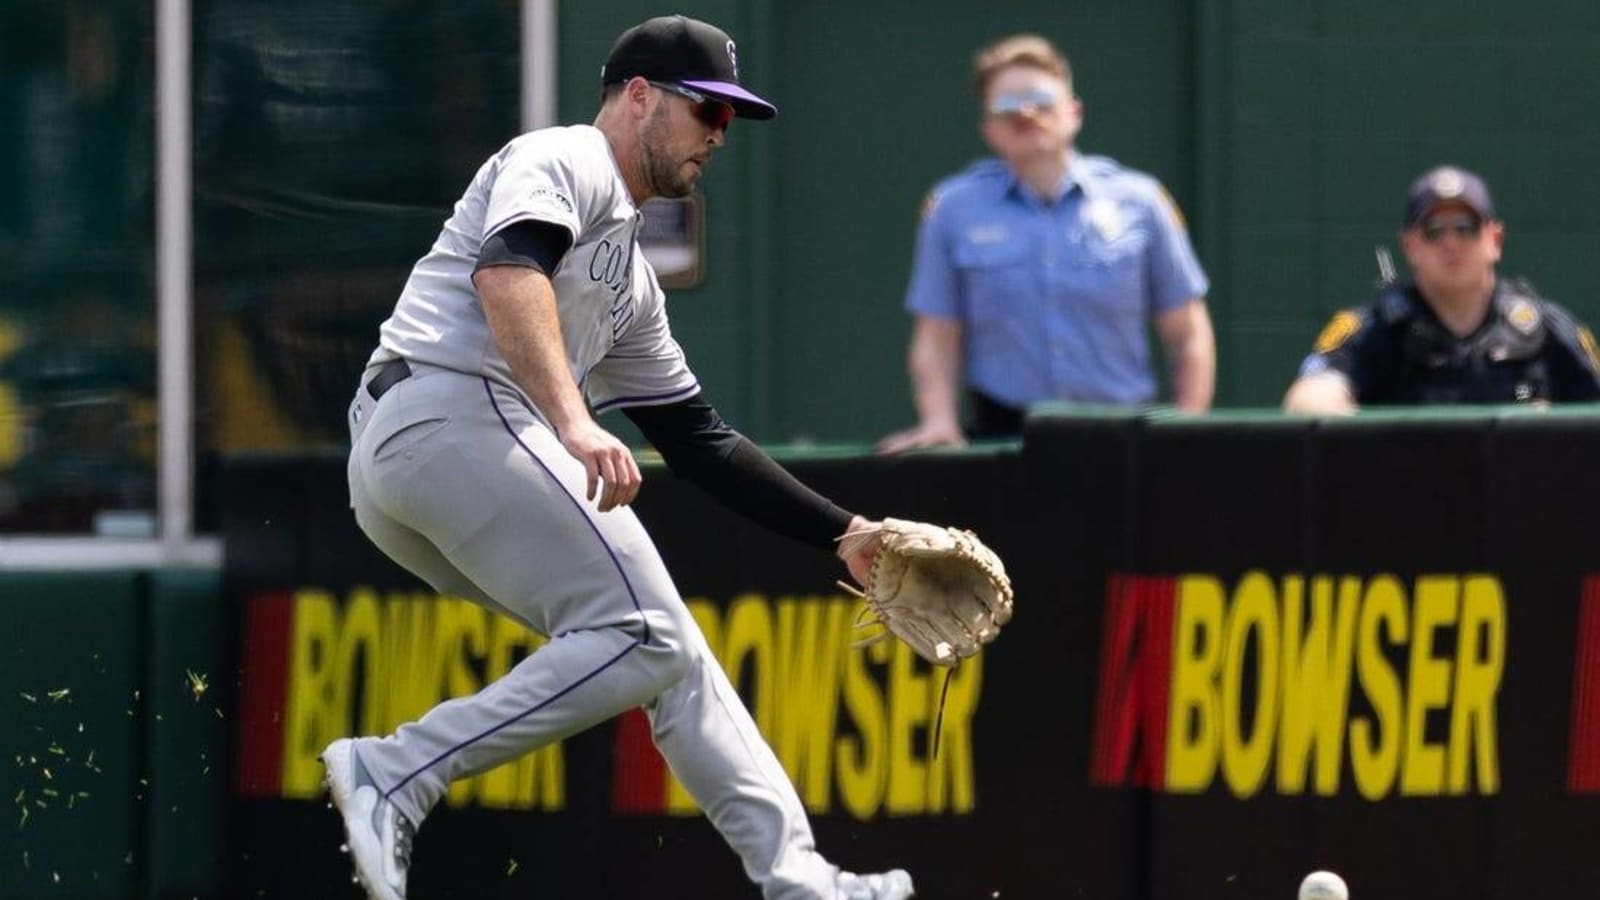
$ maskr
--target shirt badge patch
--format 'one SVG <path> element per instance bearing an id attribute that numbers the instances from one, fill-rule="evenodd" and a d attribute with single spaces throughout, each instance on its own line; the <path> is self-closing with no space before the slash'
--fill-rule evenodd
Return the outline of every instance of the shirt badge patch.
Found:
<path id="1" fill-rule="evenodd" d="M 1086 217 L 1090 224 L 1104 241 L 1114 241 L 1126 231 L 1128 224 L 1124 215 L 1115 202 L 1103 199 L 1089 201 L 1086 210 Z"/>
<path id="2" fill-rule="evenodd" d="M 1352 310 L 1344 310 L 1334 316 L 1319 334 L 1314 345 L 1314 352 L 1320 354 L 1331 353 L 1339 348 L 1361 329 L 1363 323 L 1360 315 Z"/>
<path id="3" fill-rule="evenodd" d="M 1507 320 L 1516 330 L 1524 335 L 1531 335 L 1538 327 L 1541 317 L 1534 304 L 1526 300 L 1518 300 L 1513 303 L 1506 316 Z"/>

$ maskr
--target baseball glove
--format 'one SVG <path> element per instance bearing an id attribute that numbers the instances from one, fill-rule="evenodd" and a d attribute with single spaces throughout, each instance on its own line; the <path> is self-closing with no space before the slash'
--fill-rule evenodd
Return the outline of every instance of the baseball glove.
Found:
<path id="1" fill-rule="evenodd" d="M 840 581 L 840 586 L 868 603 L 862 614 L 876 617 L 859 625 L 879 624 L 886 630 L 857 644 L 863 647 L 887 639 L 891 634 L 907 643 L 919 656 L 938 667 L 954 667 L 960 659 L 974 656 L 983 645 L 992 641 L 1012 615 L 1013 591 L 1001 559 L 970 531 L 887 517 L 872 527 L 851 532 L 839 538 L 847 555 L 875 538 L 880 542 L 866 580 L 860 588 Z"/>

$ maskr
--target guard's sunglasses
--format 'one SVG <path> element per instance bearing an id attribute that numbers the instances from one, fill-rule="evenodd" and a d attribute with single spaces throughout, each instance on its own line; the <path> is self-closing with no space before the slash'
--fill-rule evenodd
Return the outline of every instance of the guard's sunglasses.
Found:
<path id="1" fill-rule="evenodd" d="M 714 130 L 727 130 L 735 116 L 735 110 L 727 103 L 681 85 L 672 83 L 649 81 L 651 85 L 664 91 L 676 94 L 692 101 L 696 104 L 694 111 L 697 119 Z"/>
<path id="2" fill-rule="evenodd" d="M 1420 228 L 1424 240 L 1429 243 L 1438 243 L 1448 234 L 1453 234 L 1460 239 L 1470 241 L 1478 238 L 1484 223 L 1476 217 L 1470 216 L 1428 218 L 1421 223 Z"/>

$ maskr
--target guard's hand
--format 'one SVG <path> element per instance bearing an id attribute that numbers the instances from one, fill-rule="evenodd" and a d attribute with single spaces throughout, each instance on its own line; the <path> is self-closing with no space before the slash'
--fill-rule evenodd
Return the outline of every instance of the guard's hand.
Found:
<path id="1" fill-rule="evenodd" d="M 586 499 L 595 500 L 598 486 L 603 483 L 598 506 L 599 512 L 606 512 L 618 506 L 630 504 L 637 495 L 643 479 L 630 450 L 623 442 L 591 420 L 587 420 L 571 425 L 560 433 L 561 443 L 571 455 L 584 465 L 586 474 Z"/>
<path id="2" fill-rule="evenodd" d="M 966 447 L 967 441 L 959 425 L 952 422 L 925 422 L 914 428 L 892 434 L 882 439 L 876 446 L 877 452 L 882 455 L 890 455 L 921 448 L 944 446 Z"/>

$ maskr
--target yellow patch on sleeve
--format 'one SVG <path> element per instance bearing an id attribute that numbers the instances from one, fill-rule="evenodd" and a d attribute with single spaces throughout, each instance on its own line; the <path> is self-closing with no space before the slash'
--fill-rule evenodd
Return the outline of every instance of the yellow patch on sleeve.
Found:
<path id="1" fill-rule="evenodd" d="M 1314 345 L 1314 353 L 1326 354 L 1338 349 L 1362 328 L 1363 319 L 1355 310 L 1343 310 L 1336 314 L 1327 324 L 1319 334 Z"/>
<path id="2" fill-rule="evenodd" d="M 939 196 L 937 190 L 930 190 L 924 197 L 919 215 L 922 220 L 926 220 L 936 208 L 939 202 Z"/>
<path id="3" fill-rule="evenodd" d="M 1178 204 L 1163 185 L 1158 185 L 1158 193 L 1173 220 L 1180 229 L 1187 231 L 1187 221 Z"/>
<path id="4" fill-rule="evenodd" d="M 1596 339 L 1589 327 L 1580 325 L 1578 329 L 1579 342 L 1590 363 L 1595 369 L 1600 370 L 1600 346 L 1597 346 Z"/>

